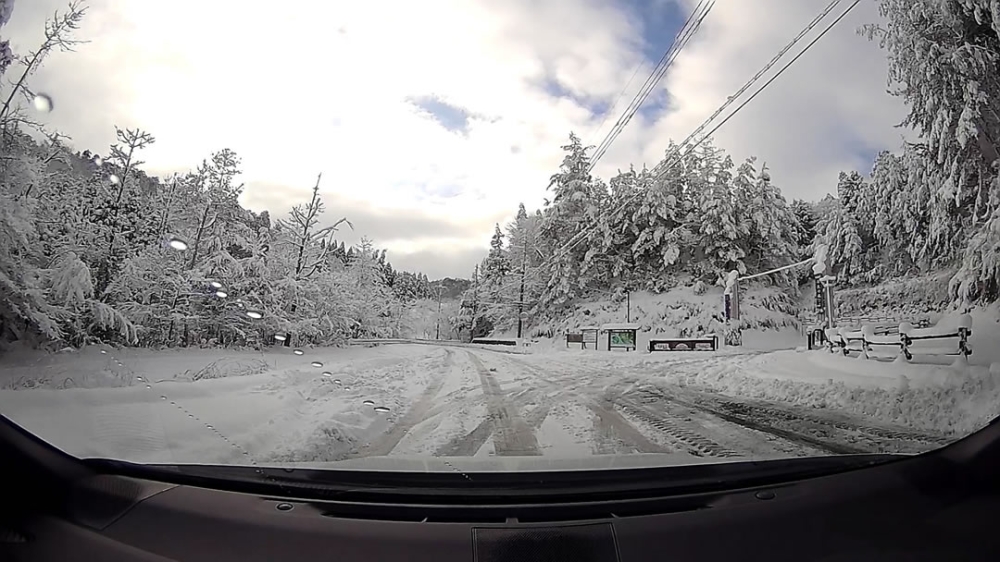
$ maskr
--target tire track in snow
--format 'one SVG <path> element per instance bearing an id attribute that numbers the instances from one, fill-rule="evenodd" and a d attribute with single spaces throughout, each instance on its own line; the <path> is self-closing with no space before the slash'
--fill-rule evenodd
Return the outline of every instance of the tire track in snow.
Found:
<path id="1" fill-rule="evenodd" d="M 434 405 L 435 398 L 445 382 L 445 376 L 439 373 L 425 389 L 417 400 L 404 416 L 385 433 L 372 442 L 361 447 L 357 451 L 353 451 L 345 458 L 380 456 L 386 456 L 396 447 L 403 438 L 413 427 L 429 418 L 429 413 Z M 446 349 L 443 372 L 447 373 L 453 362 L 453 350 Z"/>
<path id="2" fill-rule="evenodd" d="M 647 406 L 632 400 L 619 397 L 614 400 L 615 404 L 625 412 L 647 423 L 659 431 L 670 443 L 673 447 L 696 456 L 723 457 L 731 457 L 742 456 L 737 452 L 706 436 L 703 432 L 691 426 L 695 424 L 684 423 L 679 416 L 657 411 Z M 664 407 L 665 403 L 659 403 L 660 408 Z"/>
<path id="3" fill-rule="evenodd" d="M 477 356 L 470 351 L 466 352 L 479 374 L 483 391 L 487 401 L 488 417 L 493 428 L 494 444 L 497 455 L 502 456 L 537 456 L 541 454 L 535 433 L 514 407 L 503 397 L 503 390 L 490 371 L 485 367 Z"/>
<path id="4" fill-rule="evenodd" d="M 688 396 L 691 406 L 721 418 L 793 441 L 811 445 L 833 453 L 844 454 L 883 452 L 925 452 L 947 444 L 950 440 L 944 437 L 902 428 L 883 427 L 850 421 L 834 414 L 805 412 L 779 405 L 737 399 L 689 390 L 685 392 Z"/>
<path id="5" fill-rule="evenodd" d="M 662 392 L 662 387 L 658 386 L 661 392 L 657 393 L 656 400 L 660 403 L 653 405 L 642 401 L 625 398 L 621 392 L 612 392 L 600 399 L 608 406 L 603 409 L 605 414 L 613 412 L 603 423 L 595 423 L 596 447 L 598 451 L 626 452 L 621 450 L 622 443 L 616 441 L 615 436 L 623 429 L 633 443 L 649 440 L 625 418 L 615 412 L 615 407 L 620 408 L 623 412 L 647 424 L 668 442 L 669 448 L 653 444 L 659 450 L 639 452 L 658 452 L 680 450 L 697 456 L 730 457 L 743 456 L 739 452 L 711 437 L 706 428 L 691 420 L 681 409 L 699 411 L 759 435 L 763 433 L 780 438 L 794 446 L 829 451 L 838 446 L 804 436 L 782 431 L 768 431 L 769 427 L 719 415 L 715 412 L 684 403 Z M 736 369 L 731 356 L 716 356 L 666 362 L 663 366 L 678 367 L 694 367 L 705 370 L 721 367 L 720 372 Z M 584 380 L 588 382 L 606 380 L 610 377 L 607 370 L 584 367 L 560 362 L 567 367 L 573 368 L 578 379 L 580 374 L 587 374 Z M 634 377 L 628 377 L 620 373 L 612 377 L 618 379 L 619 384 L 609 386 L 608 390 L 636 382 Z M 560 381 L 564 389 L 574 392 L 581 384 L 564 384 L 569 381 Z M 544 377 L 535 373 L 538 378 L 550 384 L 559 384 Z M 761 355 L 761 351 L 746 355 Z M 589 405 L 596 404 L 592 399 Z"/>
<path id="6" fill-rule="evenodd" d="M 514 365 L 551 388 L 575 397 L 594 414 L 595 442 L 593 446 L 596 454 L 610 454 L 623 452 L 658 453 L 672 452 L 670 450 L 652 441 L 614 410 L 613 404 L 579 392 L 576 385 L 568 387 L 564 382 L 557 382 L 539 373 L 537 368 L 522 360 L 509 357 L 503 357 L 504 362 Z M 579 369 L 578 365 L 572 368 Z"/>
<path id="7" fill-rule="evenodd" d="M 488 440 L 494 429 L 491 416 L 487 416 L 477 427 L 467 434 L 454 438 L 437 449 L 434 456 L 473 456 Z M 533 431 L 537 431 L 548 415 L 550 408 L 549 404 L 542 404 L 533 409 L 524 416 L 524 420 Z"/>
<path id="8" fill-rule="evenodd" d="M 490 416 L 487 416 L 477 427 L 467 434 L 451 440 L 438 448 L 435 453 L 435 456 L 442 457 L 449 457 L 454 456 L 469 457 L 474 456 L 477 451 L 483 446 L 493 432 L 493 424 Z"/>

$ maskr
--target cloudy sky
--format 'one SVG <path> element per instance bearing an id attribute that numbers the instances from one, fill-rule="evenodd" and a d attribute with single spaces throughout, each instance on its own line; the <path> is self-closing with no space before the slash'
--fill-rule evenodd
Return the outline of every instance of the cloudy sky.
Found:
<path id="1" fill-rule="evenodd" d="M 495 223 L 511 219 L 520 201 L 532 210 L 542 205 L 549 176 L 556 171 L 570 130 L 597 145 L 653 68 L 696 3 L 692 0 L 286 0 L 277 3 L 240 0 L 88 0 L 89 11 L 77 36 L 90 41 L 71 53 L 56 53 L 32 80 L 32 89 L 50 94 L 56 108 L 45 117 L 53 127 L 71 136 L 75 148 L 104 153 L 114 138 L 114 126 L 145 129 L 157 142 L 142 154 L 146 171 L 158 175 L 191 169 L 214 151 L 228 146 L 243 158 L 244 206 L 278 215 L 305 199 L 320 171 L 330 221 L 346 215 L 356 228 L 343 236 L 349 242 L 364 234 L 387 249 L 395 266 L 437 276 L 468 276 L 474 263 L 484 254 Z M 869 170 L 876 151 L 900 146 L 902 106 L 887 94 L 884 54 L 855 32 L 861 24 L 878 20 L 875 0 L 865 0 L 841 23 L 715 135 L 715 143 L 739 159 L 754 154 L 767 163 L 774 181 L 789 198 L 818 199 L 833 190 L 840 169 Z M 678 58 L 654 94 L 600 162 L 596 173 L 606 179 L 631 163 L 656 165 L 670 139 L 682 140 L 828 4 L 829 0 L 718 0 L 696 37 Z M 41 43 L 44 19 L 67 4 L 65 0 L 14 0 L 13 18 L 3 30 L 17 53 Z M 612 115 L 600 126 L 609 109 L 621 97 Z"/>

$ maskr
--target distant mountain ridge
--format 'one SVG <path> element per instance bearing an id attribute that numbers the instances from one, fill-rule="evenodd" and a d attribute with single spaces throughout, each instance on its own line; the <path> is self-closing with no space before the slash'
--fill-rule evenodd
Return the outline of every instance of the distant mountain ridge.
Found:
<path id="1" fill-rule="evenodd" d="M 441 298 L 447 300 L 460 298 L 465 291 L 471 286 L 471 281 L 466 279 L 460 279 L 447 277 L 442 279 L 431 281 L 430 286 L 432 298 L 436 298 L 438 294 L 439 288 L 441 291 Z"/>

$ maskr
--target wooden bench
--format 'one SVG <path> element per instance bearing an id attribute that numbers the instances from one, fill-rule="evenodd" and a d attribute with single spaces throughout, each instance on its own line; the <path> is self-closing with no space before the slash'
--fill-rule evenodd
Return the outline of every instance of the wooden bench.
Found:
<path id="1" fill-rule="evenodd" d="M 584 335 L 581 333 L 566 333 L 566 345 L 567 349 L 571 344 L 580 344 L 582 349 L 586 349 L 586 344 L 584 340 Z"/>
<path id="2" fill-rule="evenodd" d="M 698 338 L 666 338 L 650 339 L 648 346 L 648 350 L 650 353 L 654 351 L 714 351 L 718 349 L 718 337 L 714 335 Z"/>

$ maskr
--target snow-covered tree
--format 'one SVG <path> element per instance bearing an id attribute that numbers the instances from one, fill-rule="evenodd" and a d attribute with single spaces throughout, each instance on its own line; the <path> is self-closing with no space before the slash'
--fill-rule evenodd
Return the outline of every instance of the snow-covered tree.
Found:
<path id="1" fill-rule="evenodd" d="M 488 283 L 500 286 L 510 271 L 511 267 L 508 251 L 504 247 L 504 235 L 500 228 L 500 224 L 496 224 L 494 233 L 490 243 L 490 251 L 485 261 L 484 274 L 484 278 Z"/>
<path id="2" fill-rule="evenodd" d="M 818 220 L 815 208 L 809 203 L 801 199 L 794 199 L 791 204 L 792 210 L 796 218 L 796 241 L 803 257 L 811 255 L 812 251 L 811 247 L 816 234 L 816 228 Z"/>
<path id="3" fill-rule="evenodd" d="M 731 186 L 733 162 L 727 155 L 721 162 L 717 162 L 717 168 L 711 182 L 699 194 L 697 233 L 697 242 L 705 258 L 702 275 L 713 283 L 733 270 L 745 272 L 746 240 L 750 233 L 747 223 L 738 220 L 734 194 Z"/>
<path id="4" fill-rule="evenodd" d="M 606 189 L 599 181 L 595 181 L 589 173 L 590 161 L 586 153 L 588 148 L 582 145 L 579 137 L 571 133 L 569 144 L 562 147 L 566 153 L 558 173 L 552 176 L 548 189 L 554 194 L 544 210 L 539 228 L 541 238 L 544 242 L 546 288 L 541 299 L 547 304 L 559 305 L 583 294 L 594 280 L 590 270 L 593 265 L 594 250 L 596 238 L 590 226 L 600 219 L 606 198 Z"/>
<path id="5" fill-rule="evenodd" d="M 920 143 L 908 148 L 909 190 L 917 194 L 922 231 L 915 233 L 910 255 L 922 267 L 943 266 L 961 255 L 961 263 L 952 285 L 958 298 L 992 298 L 989 288 L 997 285 L 996 271 L 988 264 L 994 263 L 996 248 L 1000 246 L 1000 224 L 996 215 L 996 201 L 1000 200 L 1000 183 L 997 179 L 1000 141 L 1000 12 L 994 0 L 941 1 L 937 0 L 879 0 L 880 13 L 885 23 L 867 25 L 862 30 L 871 40 L 877 40 L 888 56 L 889 84 L 909 108 L 903 125 L 912 127 L 920 134 Z"/>

